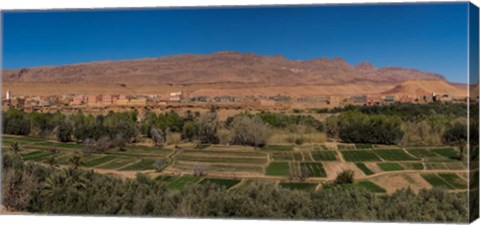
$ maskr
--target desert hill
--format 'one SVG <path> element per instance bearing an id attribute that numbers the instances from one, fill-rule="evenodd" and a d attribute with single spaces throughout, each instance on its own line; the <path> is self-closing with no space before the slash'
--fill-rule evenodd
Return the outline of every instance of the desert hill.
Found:
<path id="1" fill-rule="evenodd" d="M 229 51 L 203 55 L 186 54 L 164 57 L 133 60 L 107 61 L 69 65 L 28 68 L 13 70 L 3 70 L 3 82 L 40 82 L 69 83 L 80 82 L 138 84 L 233 84 L 247 84 L 248 86 L 285 85 L 291 86 L 296 85 L 341 84 L 356 81 L 387 82 L 391 83 L 414 79 L 425 79 L 444 80 L 443 76 L 433 73 L 396 67 L 390 67 L 376 68 L 368 63 L 362 63 L 356 66 L 351 65 L 340 58 L 320 58 L 308 60 L 289 60 L 281 56 L 261 56 L 250 53 L 242 53 Z"/>
<path id="2" fill-rule="evenodd" d="M 405 96 L 409 96 L 413 97 L 418 96 L 431 96 L 433 92 L 439 95 L 447 94 L 449 95 L 459 97 L 467 96 L 467 89 L 465 85 L 456 84 L 452 84 L 447 82 L 443 80 L 409 80 L 402 83 L 396 86 L 390 90 L 383 92 L 382 94 L 386 95 Z"/>

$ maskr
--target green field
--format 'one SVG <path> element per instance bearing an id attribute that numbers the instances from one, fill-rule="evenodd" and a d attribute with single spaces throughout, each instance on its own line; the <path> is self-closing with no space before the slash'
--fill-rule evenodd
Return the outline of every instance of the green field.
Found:
<path id="1" fill-rule="evenodd" d="M 155 161 L 154 159 L 142 159 L 142 160 L 126 167 L 120 169 L 121 171 L 134 170 L 149 170 L 153 169 L 153 165 Z"/>
<path id="2" fill-rule="evenodd" d="M 279 187 L 294 190 L 299 190 L 314 191 L 316 187 L 319 184 L 313 183 L 279 183 Z"/>
<path id="3" fill-rule="evenodd" d="M 420 160 L 409 155 L 402 150 L 398 149 L 385 149 L 383 150 L 374 150 L 375 153 L 383 159 L 387 161 L 403 161 Z"/>
<path id="4" fill-rule="evenodd" d="M 94 167 L 98 165 L 103 164 L 105 163 L 113 160 L 117 158 L 115 156 L 107 155 L 108 156 L 103 156 L 86 161 L 85 165 L 83 166 L 88 167 Z"/>
<path id="5" fill-rule="evenodd" d="M 341 151 L 341 153 L 346 161 L 354 162 L 371 161 L 381 161 L 379 157 L 375 154 L 373 150 L 366 150 L 360 151 L 354 150 L 356 151 Z"/>
<path id="6" fill-rule="evenodd" d="M 181 176 L 171 182 L 167 185 L 167 189 L 172 190 L 181 190 L 185 188 L 188 185 L 194 184 L 201 180 L 199 178 L 191 176 Z"/>
<path id="7" fill-rule="evenodd" d="M 311 152 L 311 154 L 312 158 L 316 161 L 333 161 L 337 160 L 337 156 L 335 151 L 313 151 L 315 152 Z"/>
<path id="8" fill-rule="evenodd" d="M 426 163 L 425 166 L 426 169 L 429 170 L 440 170 L 438 169 L 443 170 L 448 169 L 448 167 L 444 164 L 446 163 Z"/>
<path id="9" fill-rule="evenodd" d="M 337 147 L 339 150 L 352 150 L 356 149 L 355 146 L 356 145 L 351 144 L 353 145 L 342 144 L 338 144 Z"/>
<path id="10" fill-rule="evenodd" d="M 391 171 L 404 170 L 404 169 L 400 164 L 396 163 L 377 163 L 378 166 L 384 171 Z"/>
<path id="11" fill-rule="evenodd" d="M 364 163 L 355 163 L 356 166 L 366 175 L 371 175 L 375 173 L 369 169 Z"/>
<path id="12" fill-rule="evenodd" d="M 240 183 L 240 180 L 226 179 L 210 178 L 206 178 L 201 181 L 198 183 L 203 184 L 209 183 L 214 184 L 223 187 L 226 189 L 228 189 L 234 186 L 239 183 Z"/>
<path id="13" fill-rule="evenodd" d="M 314 150 L 317 151 L 330 150 L 325 146 L 327 145 L 321 144 L 314 144 L 313 147 Z"/>
<path id="14" fill-rule="evenodd" d="M 370 181 L 364 180 L 366 181 L 359 181 L 355 183 L 355 186 L 360 188 L 364 188 L 370 191 L 378 193 L 386 193 L 386 191 L 385 189 Z"/>
<path id="15" fill-rule="evenodd" d="M 195 146 L 195 149 L 197 149 L 201 150 L 209 147 L 211 145 L 207 144 L 199 144 Z"/>
<path id="16" fill-rule="evenodd" d="M 405 169 L 410 170 L 423 170 L 425 168 L 423 164 L 424 163 L 403 163 L 402 165 Z"/>
<path id="17" fill-rule="evenodd" d="M 440 174 L 436 174 L 452 186 L 457 189 L 466 189 L 467 187 L 467 182 L 454 173 L 438 173 Z"/>
<path id="18" fill-rule="evenodd" d="M 267 145 L 263 147 L 262 150 L 277 151 L 293 151 L 293 145 Z"/>
<path id="19" fill-rule="evenodd" d="M 432 186 L 437 187 L 448 189 L 453 189 L 455 188 L 440 177 L 435 174 L 422 174 L 422 176 L 426 181 L 432 185 Z"/>
<path id="20" fill-rule="evenodd" d="M 119 158 L 119 159 L 108 162 L 97 167 L 97 168 L 104 169 L 118 169 L 123 167 L 129 164 L 134 162 L 135 160 L 136 159 L 123 158 Z"/>
<path id="21" fill-rule="evenodd" d="M 43 151 L 35 151 L 33 152 L 32 152 L 22 155 L 22 158 L 25 160 L 29 160 L 38 161 L 46 158 L 50 156 L 56 155 L 56 153 L 47 152 Z"/>
<path id="22" fill-rule="evenodd" d="M 372 144 L 355 144 L 356 149 L 371 149 L 373 148 Z"/>
<path id="23" fill-rule="evenodd" d="M 411 154 L 419 158 L 425 158 L 438 157 L 438 155 L 431 151 L 427 149 L 421 148 L 410 148 L 406 150 Z"/>
<path id="24" fill-rule="evenodd" d="M 309 174 L 308 175 L 312 177 L 325 177 L 327 176 L 326 172 L 321 163 L 313 162 L 304 162 L 300 163 L 300 168 L 309 170 Z"/>
<path id="25" fill-rule="evenodd" d="M 431 151 L 449 159 L 456 159 L 458 157 L 459 153 L 452 148 L 434 148 L 436 149 L 431 149 Z"/>
<path id="26" fill-rule="evenodd" d="M 275 176 L 287 176 L 289 175 L 290 167 L 288 162 L 271 162 L 266 169 L 266 175 Z"/>
<path id="27" fill-rule="evenodd" d="M 209 155 L 184 154 L 181 153 L 175 157 L 176 160 L 187 161 L 197 162 L 216 163 L 235 163 L 256 164 L 263 164 L 267 162 L 267 158 L 265 157 L 254 157 L 236 156 L 238 157 L 232 156 L 218 156 L 221 154 L 213 155 L 215 154 Z"/>

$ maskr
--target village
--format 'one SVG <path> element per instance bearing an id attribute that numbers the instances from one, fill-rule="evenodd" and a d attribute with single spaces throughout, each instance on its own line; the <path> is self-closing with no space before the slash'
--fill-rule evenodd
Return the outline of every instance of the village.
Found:
<path id="1" fill-rule="evenodd" d="M 26 96 L 16 95 L 8 89 L 2 97 L 2 107 L 5 109 L 20 109 L 27 112 L 40 111 L 40 112 L 61 109 L 79 109 L 116 107 L 122 109 L 127 109 L 147 107 L 156 108 L 178 108 L 189 107 L 208 108 L 212 106 L 227 108 L 243 109 L 247 108 L 266 109 L 297 109 L 318 108 L 316 109 L 339 107 L 350 105 L 383 105 L 397 102 L 402 103 L 411 103 L 424 104 L 434 102 L 466 102 L 466 97 L 457 97 L 446 94 L 437 95 L 435 92 L 428 96 L 401 96 L 376 94 L 372 95 L 346 96 L 325 96 L 303 97 L 296 97 L 280 95 L 272 96 L 257 95 L 243 96 L 190 96 L 182 91 L 172 92 L 168 95 L 125 95 L 115 94 L 95 95 L 73 94 L 42 96 Z"/>

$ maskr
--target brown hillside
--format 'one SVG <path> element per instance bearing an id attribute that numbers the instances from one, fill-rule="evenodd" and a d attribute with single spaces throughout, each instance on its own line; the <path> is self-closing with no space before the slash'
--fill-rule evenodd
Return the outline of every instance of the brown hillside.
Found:
<path id="1" fill-rule="evenodd" d="M 367 62 L 354 67 L 340 58 L 329 59 L 323 58 L 308 60 L 289 60 L 281 56 L 261 56 L 250 53 L 231 52 L 230 51 L 204 55 L 186 54 L 157 58 L 140 59 L 136 60 L 106 61 L 71 65 L 28 68 L 16 70 L 3 70 L 3 82 L 36 82 L 59 83 L 93 83 L 138 85 L 143 84 L 153 85 L 168 84 L 172 85 L 185 84 L 191 85 L 198 84 L 234 84 L 238 86 L 253 87 L 311 85 L 344 84 L 354 82 L 367 82 L 396 83 L 412 79 L 424 79 L 445 80 L 442 76 L 437 74 L 410 69 L 392 67 L 376 68 Z"/>
<path id="2" fill-rule="evenodd" d="M 446 94 L 457 97 L 463 97 L 467 96 L 467 91 L 466 86 L 458 85 L 453 85 L 443 80 L 408 80 L 396 86 L 392 89 L 381 93 L 385 95 L 406 96 L 411 96 L 413 97 L 426 95 L 427 96 L 432 95 L 432 93 L 436 93 L 437 95 L 441 95 Z"/>

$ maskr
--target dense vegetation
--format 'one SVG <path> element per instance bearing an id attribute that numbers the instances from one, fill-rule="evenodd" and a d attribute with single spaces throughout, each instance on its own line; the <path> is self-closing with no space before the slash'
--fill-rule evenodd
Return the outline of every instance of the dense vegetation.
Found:
<path id="1" fill-rule="evenodd" d="M 439 102 L 435 103 L 424 104 L 404 103 L 394 103 L 386 105 L 370 105 L 372 106 L 365 105 L 357 106 L 353 105 L 349 105 L 344 107 L 336 107 L 332 109 L 327 109 L 329 108 L 313 110 L 318 113 L 339 113 L 349 111 L 358 111 L 365 114 L 374 115 L 379 115 L 398 116 L 406 120 L 416 120 L 430 116 L 437 115 L 441 115 L 455 117 L 467 117 L 467 104 L 458 103 L 450 104 L 442 103 Z"/>
<path id="2" fill-rule="evenodd" d="M 466 104 L 445 104 L 441 103 L 421 104 L 396 104 L 377 106 L 349 106 L 342 108 L 335 108 L 327 111 L 331 113 L 338 113 L 338 115 L 334 115 L 327 118 L 325 122 L 326 132 L 329 137 L 340 139 L 342 142 L 353 143 L 388 144 L 398 144 L 408 146 L 433 146 L 450 145 L 457 146 L 462 149 L 466 142 L 467 118 L 466 112 L 467 108 Z"/>
<path id="3" fill-rule="evenodd" d="M 346 174 L 336 186 L 318 191 L 306 191 L 285 189 L 264 183 L 254 183 L 234 188 L 227 192 L 223 186 L 210 181 L 189 186 L 182 190 L 168 190 L 162 180 L 153 180 L 139 173 L 135 179 L 121 179 L 84 170 L 78 167 L 78 160 L 71 160 L 72 165 L 62 169 L 44 166 L 30 162 L 25 164 L 17 153 L 5 152 L 3 156 L 3 202 L 9 209 L 38 213 L 61 214 L 118 215 L 137 215 L 207 217 L 264 218 L 284 218 L 305 219 L 411 221 L 466 222 L 468 213 L 466 193 L 448 193 L 440 189 L 422 190 L 417 194 L 409 189 L 400 190 L 392 194 L 377 195 L 362 188 L 346 188 L 350 180 L 350 174 Z"/>

